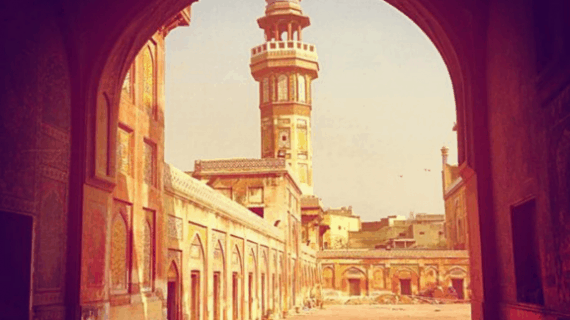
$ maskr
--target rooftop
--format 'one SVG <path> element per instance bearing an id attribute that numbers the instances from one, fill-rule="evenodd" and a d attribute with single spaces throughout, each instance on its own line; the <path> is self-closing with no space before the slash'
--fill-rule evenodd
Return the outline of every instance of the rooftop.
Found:
<path id="1" fill-rule="evenodd" d="M 315 196 L 311 195 L 306 195 L 308 196 L 303 196 L 301 199 L 301 207 L 304 208 L 311 208 L 322 209 L 323 207 L 322 200 L 319 198 Z"/>
<path id="2" fill-rule="evenodd" d="M 164 168 L 164 184 L 165 190 L 178 194 L 195 202 L 212 209 L 228 218 L 248 227 L 252 229 L 281 240 L 282 238 L 281 232 L 269 222 L 261 218 L 243 206 L 236 202 L 231 200 L 202 182 L 189 176 L 182 171 L 170 165 L 165 163 Z"/>
<path id="3" fill-rule="evenodd" d="M 285 172 L 290 169 L 284 158 L 246 159 L 248 158 L 235 158 L 233 159 L 198 160 L 195 161 L 195 167 L 194 174 L 200 175 L 203 174 L 221 174 L 244 173 L 249 172 L 253 173 L 270 172 Z"/>

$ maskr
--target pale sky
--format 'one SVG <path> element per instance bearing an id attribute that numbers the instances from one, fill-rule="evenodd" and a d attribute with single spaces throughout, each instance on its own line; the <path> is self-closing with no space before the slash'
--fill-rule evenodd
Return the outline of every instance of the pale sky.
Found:
<path id="1" fill-rule="evenodd" d="M 444 213 L 441 176 L 441 148 L 444 144 L 450 148 L 450 164 L 457 161 L 456 134 L 451 130 L 456 119 L 453 92 L 447 69 L 435 47 L 423 32 L 402 13 L 380 0 L 305 0 L 300 3 L 313 24 L 303 31 L 303 41 L 316 45 L 321 70 L 318 79 L 313 82 L 312 130 L 314 191 L 327 207 L 352 206 L 355 213 L 365 221 L 373 221 L 392 214 L 408 215 L 410 211 L 426 213 Z M 180 27 L 171 32 L 166 40 L 166 161 L 183 170 L 192 170 L 196 159 L 237 158 L 259 158 L 261 141 L 258 84 L 252 78 L 249 68 L 250 49 L 264 42 L 263 32 L 255 21 L 264 14 L 265 0 L 202 0 L 192 5 L 191 27 Z"/>

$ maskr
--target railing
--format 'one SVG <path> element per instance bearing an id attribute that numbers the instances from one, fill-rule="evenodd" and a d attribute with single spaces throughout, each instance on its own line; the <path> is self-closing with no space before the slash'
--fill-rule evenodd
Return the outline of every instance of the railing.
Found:
<path id="1" fill-rule="evenodd" d="M 252 57 L 259 55 L 266 52 L 276 51 L 291 50 L 291 49 L 305 51 L 303 52 L 311 53 L 316 55 L 316 49 L 315 45 L 305 43 L 298 41 L 293 40 L 291 41 L 270 41 L 256 47 L 251 50 Z"/>
<path id="2" fill-rule="evenodd" d="M 276 227 L 238 203 L 231 200 L 202 182 L 189 176 L 180 170 L 166 163 L 164 165 L 164 189 L 181 194 L 191 200 L 215 211 L 225 217 L 251 229 L 258 231 L 265 235 L 273 237 L 279 241 L 283 241 L 282 232 Z"/>

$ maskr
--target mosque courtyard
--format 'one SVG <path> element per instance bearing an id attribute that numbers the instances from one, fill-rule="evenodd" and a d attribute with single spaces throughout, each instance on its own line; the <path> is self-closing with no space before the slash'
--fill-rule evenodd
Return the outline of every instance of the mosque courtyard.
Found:
<path id="1" fill-rule="evenodd" d="M 429 320 L 433 319 L 442 320 L 466 320 L 471 319 L 471 308 L 470 304 L 425 305 L 413 305 L 325 305 L 323 309 L 316 309 L 288 318 L 296 320 L 319 320 L 323 319 L 336 320 L 354 320 L 377 319 L 404 320 Z"/>

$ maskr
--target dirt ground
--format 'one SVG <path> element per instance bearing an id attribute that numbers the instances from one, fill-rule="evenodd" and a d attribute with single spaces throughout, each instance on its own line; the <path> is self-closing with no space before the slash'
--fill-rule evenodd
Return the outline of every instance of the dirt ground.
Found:
<path id="1" fill-rule="evenodd" d="M 313 310 L 291 317 L 287 319 L 304 320 L 319 320 L 323 319 L 340 320 L 390 319 L 391 320 L 417 320 L 470 320 L 471 304 L 449 304 L 447 305 L 331 305 L 325 306 L 323 310 Z"/>

